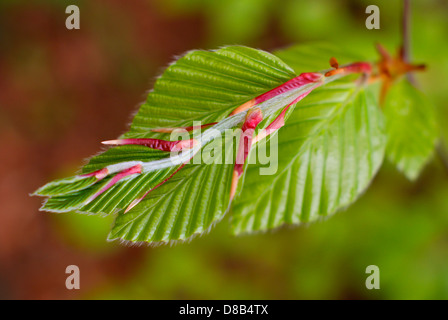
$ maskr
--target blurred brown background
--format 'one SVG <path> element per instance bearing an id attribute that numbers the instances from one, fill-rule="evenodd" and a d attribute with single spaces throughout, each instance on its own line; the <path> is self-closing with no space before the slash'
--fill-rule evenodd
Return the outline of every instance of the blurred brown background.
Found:
<path id="1" fill-rule="evenodd" d="M 448 178 L 436 158 L 416 183 L 408 182 L 387 164 L 366 194 L 351 208 L 323 222 L 305 227 L 288 228 L 263 235 L 232 237 L 228 231 L 228 220 L 223 220 L 210 234 L 173 248 L 127 247 L 105 241 L 112 219 L 72 214 L 57 215 L 38 212 L 41 200 L 27 195 L 49 180 L 71 175 L 81 167 L 84 159 L 100 150 L 100 141 L 113 138 L 125 131 L 133 113 L 156 77 L 175 56 L 196 48 L 210 49 L 229 44 L 242 44 L 268 50 L 309 40 L 328 40 L 371 52 L 374 60 L 373 44 L 379 40 L 391 49 L 400 43 L 400 2 L 361 1 L 187 0 L 163 0 L 97 1 L 69 0 L 25 1 L 3 0 L 0 4 L 0 142 L 0 299 L 144 298 L 153 299 L 290 299 L 448 298 L 447 248 L 448 244 Z M 443 1 L 426 1 L 413 4 L 413 54 L 418 61 L 429 64 L 429 72 L 418 77 L 422 87 L 437 106 L 445 137 L 447 53 L 447 3 Z M 375 3 L 381 8 L 381 29 L 369 31 L 364 27 L 365 7 Z M 368 291 L 365 287 L 365 268 L 372 263 L 381 268 L 381 291 Z M 79 265 L 81 272 L 81 290 L 70 291 L 65 288 L 65 267 L 72 264 Z M 71 4 L 79 5 L 81 15 L 81 30 L 65 29 L 65 7 Z"/>

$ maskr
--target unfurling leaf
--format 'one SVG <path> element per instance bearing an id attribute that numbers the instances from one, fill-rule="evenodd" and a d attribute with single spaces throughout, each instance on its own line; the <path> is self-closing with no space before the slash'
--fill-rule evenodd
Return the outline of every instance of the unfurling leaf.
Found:
<path id="1" fill-rule="evenodd" d="M 189 239 L 208 230 L 225 216 L 233 202 L 232 227 L 235 233 L 270 229 L 281 225 L 312 221 L 331 214 L 355 201 L 371 182 L 383 161 L 386 144 L 383 115 L 368 80 L 381 78 L 368 62 L 324 45 L 314 47 L 299 46 L 272 54 L 241 46 L 232 46 L 213 51 L 191 51 L 168 67 L 156 83 L 133 120 L 130 130 L 117 139 L 102 142 L 113 147 L 91 159 L 79 175 L 49 183 L 36 191 L 35 195 L 47 197 L 41 210 L 53 212 L 77 211 L 81 213 L 116 214 L 116 219 L 108 239 L 136 242 L 164 242 Z M 421 123 L 427 145 L 420 157 L 425 158 L 434 141 L 433 122 L 427 119 Z M 393 141 L 401 141 L 389 116 L 400 108 L 391 109 L 386 105 L 385 111 L 388 117 L 389 155 Z M 259 154 L 276 153 L 270 164 L 275 170 L 262 171 L 264 164 L 257 160 Z M 393 107 L 394 94 L 391 90 L 388 105 Z"/>

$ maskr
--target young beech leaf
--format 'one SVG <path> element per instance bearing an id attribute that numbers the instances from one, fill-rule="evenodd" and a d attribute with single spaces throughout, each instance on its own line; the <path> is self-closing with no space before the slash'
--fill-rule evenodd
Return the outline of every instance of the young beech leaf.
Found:
<path id="1" fill-rule="evenodd" d="M 304 107 L 294 111 L 296 105 L 314 90 L 351 73 L 370 74 L 371 65 L 363 62 L 341 67 L 332 59 L 335 69 L 328 72 L 308 72 L 314 69 L 305 69 L 298 75 L 278 57 L 263 51 L 232 45 L 215 51 L 191 51 L 170 66 L 157 81 L 133 121 L 130 130 L 117 140 L 107 140 L 104 144 L 115 146 L 90 160 L 80 175 L 52 182 L 39 189 L 35 194 L 48 197 L 41 210 L 56 212 L 72 211 L 107 214 L 116 213 L 117 217 L 109 238 L 130 241 L 162 242 L 188 239 L 207 230 L 224 216 L 233 197 L 238 195 L 243 184 L 244 172 L 247 165 L 246 158 L 255 145 L 263 146 L 280 128 L 287 133 L 281 143 L 279 173 L 266 180 L 260 179 L 260 186 L 283 179 L 285 170 L 295 162 L 300 172 L 312 171 L 303 182 L 303 176 L 297 177 L 296 189 L 304 185 L 300 208 L 291 202 L 277 203 L 277 207 L 295 205 L 290 208 L 290 222 L 312 220 L 316 214 L 327 214 L 353 201 L 373 177 L 382 158 L 381 118 L 370 97 L 365 94 L 362 82 L 338 82 L 315 94 Z M 221 147 L 217 152 L 225 156 L 224 164 L 196 164 L 193 159 L 222 138 L 224 130 L 240 128 L 239 138 L 244 140 L 231 148 Z M 250 220 L 250 213 L 240 202 L 235 221 Z M 187 139 L 172 139 L 171 134 L 175 128 L 183 128 L 187 133 Z M 267 226 L 275 226 L 282 222 L 271 204 L 264 212 L 273 212 L 273 221 Z M 278 194 L 299 194 L 299 190 L 284 188 Z M 328 60 L 331 55 L 321 52 L 314 57 Z M 290 115 L 295 119 L 290 127 L 285 121 Z M 260 199 L 247 204 L 249 209 Z M 317 179 L 323 179 L 319 185 Z"/>
<path id="2" fill-rule="evenodd" d="M 386 151 L 386 155 L 391 162 L 411 180 L 416 179 L 423 167 L 428 161 L 432 154 L 438 137 L 438 132 L 437 123 L 433 107 L 426 97 L 405 79 L 403 79 L 392 86 L 388 92 L 384 104 L 384 109 L 388 138 L 388 143 Z"/>

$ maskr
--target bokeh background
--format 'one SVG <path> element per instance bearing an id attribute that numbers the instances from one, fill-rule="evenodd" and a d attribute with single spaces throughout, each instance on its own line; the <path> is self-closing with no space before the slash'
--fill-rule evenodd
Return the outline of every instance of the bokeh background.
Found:
<path id="1" fill-rule="evenodd" d="M 448 299 L 448 174 L 436 155 L 417 182 L 411 183 L 386 163 L 367 192 L 350 208 L 322 222 L 262 234 L 234 237 L 229 232 L 228 218 L 218 224 L 211 233 L 174 247 L 128 247 L 105 241 L 112 219 L 72 214 L 51 214 L 38 212 L 41 199 L 27 196 L 49 180 L 74 174 L 88 157 L 100 149 L 100 141 L 116 137 L 125 131 L 133 113 L 158 75 L 174 56 L 195 48 L 210 49 L 229 44 L 241 44 L 269 50 L 312 40 L 328 40 L 343 47 L 369 52 L 375 60 L 374 43 L 379 41 L 394 51 L 401 41 L 401 1 L 321 0 L 316 1 L 280 0 L 96 0 L 51 0 L 43 1 L 1 0 L 0 8 L 0 299 L 106 299 L 110 298 L 143 299 Z M 448 30 L 448 2 L 443 0 L 412 1 L 412 56 L 416 62 L 424 62 L 430 67 L 426 73 L 418 75 L 418 82 L 436 106 L 444 138 L 448 138 L 447 118 Z M 68 291 L 65 287 L 65 267 L 72 264 L 79 265 L 81 272 L 81 290 Z M 381 30 L 365 29 L 365 7 L 376 3 L 381 9 Z M 81 30 L 65 29 L 65 7 L 71 4 L 79 5 L 81 15 Z M 381 273 L 381 290 L 366 290 L 366 267 L 372 264 L 379 266 Z"/>

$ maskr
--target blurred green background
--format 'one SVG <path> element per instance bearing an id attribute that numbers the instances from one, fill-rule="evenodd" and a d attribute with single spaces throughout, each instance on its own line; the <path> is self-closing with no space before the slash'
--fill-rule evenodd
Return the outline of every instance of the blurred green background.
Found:
<path id="1" fill-rule="evenodd" d="M 327 40 L 346 48 L 367 52 L 375 60 L 374 43 L 380 42 L 393 51 L 401 42 L 401 1 L 321 0 L 316 1 L 280 0 L 142 0 L 119 1 L 53 0 L 42 1 L 2 0 L 0 4 L 0 140 L 2 144 L 0 163 L 0 299 L 70 299 L 75 298 L 106 299 L 110 298 L 143 299 L 448 299 L 448 175 L 436 155 L 416 183 L 409 182 L 386 163 L 367 192 L 350 208 L 322 222 L 262 234 L 234 237 L 229 232 L 228 218 L 217 225 L 211 233 L 174 247 L 127 247 L 105 241 L 112 219 L 72 214 L 57 215 L 37 212 L 41 199 L 27 197 L 29 193 L 51 179 L 72 175 L 83 163 L 82 159 L 99 151 L 100 141 L 117 137 L 125 130 L 137 105 L 145 99 L 145 93 L 174 56 L 195 48 L 210 49 L 229 44 L 241 44 L 271 50 L 312 40 Z M 448 140 L 446 75 L 448 71 L 448 1 L 412 1 L 412 57 L 415 62 L 428 64 L 428 71 L 417 76 L 420 85 L 437 107 L 443 136 Z M 65 287 L 65 267 L 71 264 L 79 265 L 81 272 L 81 290 L 68 291 Z M 65 29 L 65 7 L 71 4 L 79 5 L 81 15 L 81 30 Z M 381 30 L 365 29 L 365 8 L 372 3 L 381 9 Z M 367 290 L 365 268 L 373 264 L 381 269 L 381 290 Z"/>

